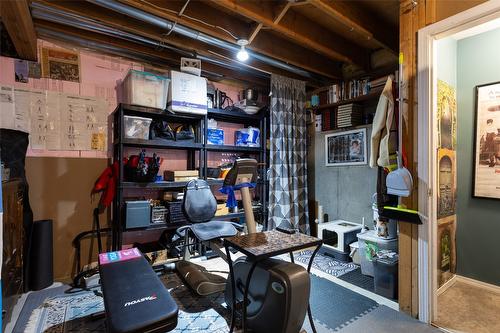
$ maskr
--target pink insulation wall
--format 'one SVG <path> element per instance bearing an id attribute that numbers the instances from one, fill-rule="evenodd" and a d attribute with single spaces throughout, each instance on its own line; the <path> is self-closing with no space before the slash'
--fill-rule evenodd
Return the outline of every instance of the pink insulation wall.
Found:
<path id="1" fill-rule="evenodd" d="M 35 220 L 44 219 L 54 219 L 54 272 L 56 280 L 68 280 L 71 276 L 74 259 L 71 241 L 80 232 L 91 229 L 92 217 L 92 209 L 98 203 L 89 196 L 93 183 L 108 163 L 107 158 L 111 156 L 111 152 L 29 150 L 26 162 L 26 171 L 30 189 L 30 198 Z M 24 88 L 38 89 L 105 98 L 108 106 L 107 112 L 111 113 L 117 105 L 120 95 L 119 83 L 125 76 L 129 69 L 143 70 L 144 66 L 139 63 L 86 51 L 80 51 L 80 82 L 78 83 L 43 78 L 39 79 L 30 78 L 28 83 L 15 82 L 14 67 L 14 59 L 0 56 L 0 84 Z M 161 169 L 181 170 L 186 168 L 186 152 L 165 149 L 162 154 L 165 161 Z M 215 83 L 216 87 L 226 92 L 236 102 L 239 87 L 223 85 Z M 235 129 L 243 126 L 226 124 L 226 144 L 232 144 Z M 216 166 L 224 156 L 219 153 L 211 153 L 210 166 Z M 39 39 L 39 47 L 48 47 L 57 48 L 60 46 Z M 112 136 L 108 134 L 108 141 Z M 81 253 L 88 253 L 85 249 Z M 137 153 L 136 150 L 129 153 Z"/>

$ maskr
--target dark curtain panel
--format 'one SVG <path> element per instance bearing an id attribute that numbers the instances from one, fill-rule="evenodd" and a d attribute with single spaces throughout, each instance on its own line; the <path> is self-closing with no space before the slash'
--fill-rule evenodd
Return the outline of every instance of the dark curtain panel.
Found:
<path id="1" fill-rule="evenodd" d="M 268 229 L 272 229 L 281 224 L 297 228 L 303 233 L 309 234 L 307 191 L 307 180 L 306 113 L 304 108 L 305 96 L 305 82 L 276 75 L 271 76 L 271 109 L 270 123 L 271 127 L 270 136 L 271 143 L 270 154 L 270 173 L 269 177 L 270 185 L 269 216 Z"/>

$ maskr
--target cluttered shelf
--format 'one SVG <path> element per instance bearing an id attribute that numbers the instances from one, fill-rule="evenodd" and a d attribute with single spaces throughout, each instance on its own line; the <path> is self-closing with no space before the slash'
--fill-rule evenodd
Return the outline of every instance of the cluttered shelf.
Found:
<path id="1" fill-rule="evenodd" d="M 176 120 L 181 122 L 183 121 L 200 120 L 205 116 L 202 114 L 176 113 L 163 109 L 142 106 L 126 104 L 122 104 L 115 109 L 114 113 L 121 108 L 125 114 L 138 116 L 158 118 L 158 117 L 167 119 L 168 120 Z"/>
<path id="2" fill-rule="evenodd" d="M 383 91 L 383 87 L 379 87 L 374 89 L 370 90 L 368 94 L 358 96 L 358 97 L 347 99 L 335 103 L 331 103 L 317 106 L 310 108 L 315 111 L 316 111 L 333 108 L 343 105 L 353 103 L 359 102 L 363 102 L 368 100 L 372 100 L 380 97 L 380 95 Z"/>
<path id="3" fill-rule="evenodd" d="M 187 181 L 169 181 L 147 182 L 130 182 L 126 181 L 121 183 L 120 187 L 124 189 L 170 189 L 181 188 L 186 187 Z M 208 179 L 207 182 L 210 185 L 223 185 L 223 179 Z"/>
<path id="4" fill-rule="evenodd" d="M 263 110 L 255 114 L 249 114 L 244 112 L 225 110 L 227 109 L 221 109 L 209 108 L 207 112 L 208 116 L 216 119 L 231 122 L 235 122 L 251 120 L 258 121 L 262 119 L 265 115 L 265 112 Z"/>
<path id="5" fill-rule="evenodd" d="M 115 145 L 120 143 L 126 146 L 133 147 L 153 148 L 162 149 L 178 149 L 183 150 L 190 149 L 194 149 L 194 150 L 203 148 L 203 144 L 189 141 L 185 141 L 151 140 L 130 138 L 126 138 L 121 141 L 117 139 L 114 143 Z"/>
<path id="6" fill-rule="evenodd" d="M 236 146 L 234 145 L 213 145 L 207 144 L 206 146 L 206 150 L 209 151 L 217 151 L 221 152 L 225 151 L 232 152 L 243 152 L 256 153 L 260 153 L 262 149 L 261 147 Z"/>

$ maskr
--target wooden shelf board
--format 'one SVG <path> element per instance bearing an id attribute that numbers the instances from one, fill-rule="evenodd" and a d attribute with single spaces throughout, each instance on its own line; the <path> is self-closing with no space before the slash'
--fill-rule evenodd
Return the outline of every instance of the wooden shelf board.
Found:
<path id="1" fill-rule="evenodd" d="M 378 98 L 383 90 L 383 87 L 379 88 L 376 88 L 371 90 L 368 94 L 356 97 L 356 98 L 349 99 L 341 101 L 336 103 L 332 103 L 318 106 L 317 107 L 313 107 L 312 110 L 317 111 L 325 109 L 333 108 L 338 106 L 357 102 L 361 102 Z"/>

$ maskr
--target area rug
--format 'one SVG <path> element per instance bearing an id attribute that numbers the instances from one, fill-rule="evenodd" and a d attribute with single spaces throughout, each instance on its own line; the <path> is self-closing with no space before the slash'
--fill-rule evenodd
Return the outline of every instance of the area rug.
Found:
<path id="1" fill-rule="evenodd" d="M 351 262 L 348 263 L 339 261 L 329 256 L 319 253 L 314 257 L 313 267 L 319 270 L 329 274 L 333 276 L 338 277 L 351 271 L 359 267 Z M 294 258 L 295 260 L 307 265 L 313 252 L 312 250 L 305 250 L 298 252 L 294 253 Z"/>
<path id="2" fill-rule="evenodd" d="M 44 302 L 41 306 L 33 311 L 24 332 L 29 333 L 36 333 L 40 332 L 47 333 L 80 332 L 94 332 L 106 329 L 102 320 L 93 320 L 92 315 L 100 312 L 104 310 L 102 298 L 91 292 L 86 291 L 74 294 L 65 294 L 48 298 Z"/>
<path id="3" fill-rule="evenodd" d="M 22 323 L 18 322 L 16 326 L 19 330 L 14 332 L 47 333 L 90 332 L 105 332 L 105 323 L 102 317 L 91 316 L 103 310 L 102 298 L 93 292 L 83 292 L 72 294 L 65 294 L 62 289 L 60 295 L 49 297 L 36 309 L 32 311 L 31 316 L 23 315 L 30 318 L 29 322 Z M 314 320 L 319 332 L 331 333 L 360 318 L 376 308 L 377 304 L 373 301 L 325 279 L 312 275 L 311 303 Z M 186 287 L 175 273 L 162 275 L 162 280 L 179 306 L 178 326 L 171 332 L 180 333 L 197 332 L 224 333 L 228 332 L 229 312 L 226 308 L 223 293 L 210 297 L 199 297 Z M 303 327 L 307 329 L 309 325 L 307 319 Z"/>

